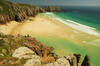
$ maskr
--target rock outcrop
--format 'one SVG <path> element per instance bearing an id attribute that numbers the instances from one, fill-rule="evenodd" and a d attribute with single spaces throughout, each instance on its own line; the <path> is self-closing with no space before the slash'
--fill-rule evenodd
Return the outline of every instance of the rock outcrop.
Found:
<path id="1" fill-rule="evenodd" d="M 16 36 L 8 35 L 0 34 L 0 66 L 42 66 L 40 65 L 45 66 L 90 66 L 90 62 L 89 57 L 87 54 L 82 62 L 81 55 L 82 54 L 74 54 L 71 56 L 69 56 L 65 57 L 67 56 L 61 57 L 57 56 L 56 54 L 52 52 L 53 50 L 53 48 L 46 46 L 36 40 L 36 39 L 29 36 L 22 36 L 20 35 Z"/>
<path id="2" fill-rule="evenodd" d="M 70 66 L 69 61 L 65 58 L 60 58 L 55 61 L 57 62 L 45 64 L 44 66 Z"/>
<path id="3" fill-rule="evenodd" d="M 76 62 L 77 64 L 75 65 L 80 66 L 81 66 L 81 54 L 74 54 L 74 55 L 76 58 Z"/>
<path id="4" fill-rule="evenodd" d="M 26 63 L 22 66 L 40 66 L 41 64 L 40 57 L 35 54 L 35 52 L 26 47 L 21 47 L 17 49 L 16 49 L 13 55 L 11 56 L 21 59 L 27 59 Z"/>
<path id="5" fill-rule="evenodd" d="M 44 8 L 42 8 L 32 5 L 24 4 L 16 3 L 8 2 L 10 1 L 1 0 L 0 3 L 0 24 L 4 24 L 10 21 L 14 20 L 18 22 L 21 22 L 25 20 L 26 19 L 28 18 L 26 17 L 35 17 L 38 13 L 51 12 L 59 12 L 60 10 L 60 8 L 56 6 L 57 7 L 52 7 L 48 6 Z"/>
<path id="6" fill-rule="evenodd" d="M 45 9 L 45 11 L 50 12 L 60 12 L 62 10 L 57 6 L 53 6 L 55 7 L 51 6 L 46 6 Z"/>
<path id="7" fill-rule="evenodd" d="M 13 57 L 19 58 L 20 59 L 24 58 L 25 59 L 36 58 L 37 57 L 38 58 L 35 53 L 35 52 L 30 49 L 26 47 L 21 47 L 17 49 L 16 49 L 12 56 Z"/>
<path id="8" fill-rule="evenodd" d="M 81 66 L 90 66 L 90 60 L 88 55 L 86 55 L 83 61 Z"/>
<path id="9" fill-rule="evenodd" d="M 87 54 L 82 62 L 81 55 L 82 54 L 73 54 L 73 56 L 70 56 L 66 58 L 69 62 L 70 64 L 70 66 L 90 66 L 90 62 L 89 57 Z"/>
<path id="10" fill-rule="evenodd" d="M 73 54 L 73 56 L 59 58 L 54 61 L 52 59 L 53 62 L 42 63 L 40 62 L 44 62 L 42 61 L 46 59 L 45 58 L 41 59 L 43 60 L 41 61 L 39 56 L 38 55 L 37 56 L 35 52 L 30 49 L 26 47 L 21 47 L 17 49 L 16 49 L 12 56 L 16 58 L 23 59 L 21 58 L 28 59 L 24 65 L 25 66 L 42 66 L 40 65 L 47 66 L 90 66 L 89 57 L 90 56 L 86 55 L 83 61 L 84 62 L 81 62 L 82 58 L 81 60 L 81 55 L 79 54 Z M 46 61 L 50 60 L 46 57 L 48 60 L 46 60 Z"/>
<path id="11" fill-rule="evenodd" d="M 13 57 L 17 58 L 21 60 L 21 59 L 36 58 L 40 58 L 38 59 L 42 62 L 40 63 L 50 63 L 48 62 L 52 63 L 50 62 L 55 62 L 57 58 L 58 58 L 56 54 L 52 52 L 53 50 L 53 48 L 47 46 L 37 41 L 36 39 L 29 36 L 23 36 L 19 35 L 15 36 L 9 35 L 0 34 L 0 57 L 1 55 L 0 60 L 2 56 L 3 57 L 6 57 L 1 60 L 4 60 L 9 57 Z"/>
<path id="12" fill-rule="evenodd" d="M 32 50 L 38 55 L 41 57 L 41 62 L 44 63 L 54 62 L 57 58 L 57 55 L 54 53 L 52 53 L 53 49 L 52 47 L 48 47 L 42 44 L 37 42 L 36 40 L 29 37 L 26 38 L 26 40 L 30 43 L 28 44 L 25 43 L 24 45 Z M 34 41 L 33 42 L 33 40 L 34 40 Z"/>
<path id="13" fill-rule="evenodd" d="M 42 64 L 41 65 L 40 57 L 35 54 L 35 52 L 30 49 L 26 47 L 21 47 L 17 49 L 16 49 L 12 56 L 19 59 L 27 59 L 26 64 L 25 62 L 24 66 L 41 66 Z M 45 66 L 70 66 L 69 61 L 65 58 L 64 57 L 62 58 L 57 59 L 54 63 L 49 63 L 42 65 Z M 45 59 L 44 58 L 44 60 L 45 60 Z"/>
<path id="14" fill-rule="evenodd" d="M 90 56 L 86 55 L 82 63 L 81 54 L 73 54 L 73 56 L 71 56 L 65 57 L 65 56 L 61 58 L 58 59 L 53 63 L 44 64 L 43 66 L 90 66 L 90 62 L 89 57 Z"/>

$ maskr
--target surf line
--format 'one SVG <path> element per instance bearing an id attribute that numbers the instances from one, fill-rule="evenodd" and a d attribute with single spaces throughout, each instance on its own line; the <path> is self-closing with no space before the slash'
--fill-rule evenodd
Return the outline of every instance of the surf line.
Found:
<path id="1" fill-rule="evenodd" d="M 82 32 L 87 33 L 91 35 L 96 35 L 94 36 L 100 37 L 100 33 L 96 32 L 96 29 L 92 27 L 87 26 L 82 24 L 80 24 L 74 21 L 67 19 L 63 19 L 59 17 L 52 13 L 48 12 L 44 14 L 51 17 L 52 17 L 52 18 L 57 20 L 62 23 L 66 24 L 68 26 L 72 27 L 74 29 L 78 30 Z"/>

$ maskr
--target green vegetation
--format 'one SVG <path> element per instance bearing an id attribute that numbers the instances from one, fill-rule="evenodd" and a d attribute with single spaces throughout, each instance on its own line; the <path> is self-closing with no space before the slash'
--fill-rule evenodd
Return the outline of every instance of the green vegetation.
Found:
<path id="1" fill-rule="evenodd" d="M 22 21 L 28 17 L 26 16 L 35 16 L 37 13 L 42 12 L 43 12 L 42 8 L 36 6 L 24 4 L 19 4 L 6 1 L 2 0 L 0 2 L 0 23 L 3 24 L 4 24 L 8 21 L 14 20 L 17 21 Z"/>
<path id="2" fill-rule="evenodd" d="M 26 61 L 26 59 L 22 59 L 20 60 L 16 58 L 12 57 L 12 55 L 17 48 L 22 47 L 26 47 L 32 50 L 38 55 L 42 58 L 43 58 L 41 61 L 41 63 L 43 59 L 44 61 L 44 56 L 50 59 L 52 56 L 53 59 L 57 59 L 58 58 L 56 54 L 52 52 L 53 50 L 54 49 L 50 47 L 46 47 L 48 46 L 42 44 L 36 40 L 36 39 L 29 36 L 23 36 L 19 35 L 15 36 L 9 35 L 5 35 L 1 33 L 0 34 L 0 65 L 3 63 L 8 64 L 12 64 L 9 62 L 7 62 L 11 60 L 11 62 L 13 62 L 18 61 L 19 63 L 17 64 L 24 64 Z M 45 63 L 48 63 L 48 61 L 45 61 Z M 52 63 L 52 60 L 51 61 Z"/>
<path id="3" fill-rule="evenodd" d="M 33 17 L 39 13 L 44 12 L 48 12 L 46 11 L 51 12 L 60 11 L 59 7 L 50 7 L 42 8 L 32 5 L 17 3 L 13 3 L 5 0 L 1 0 L 0 3 L 0 24 L 5 24 L 7 22 L 14 20 L 20 22 L 26 19 L 27 19 L 27 17 L 33 16 Z"/>

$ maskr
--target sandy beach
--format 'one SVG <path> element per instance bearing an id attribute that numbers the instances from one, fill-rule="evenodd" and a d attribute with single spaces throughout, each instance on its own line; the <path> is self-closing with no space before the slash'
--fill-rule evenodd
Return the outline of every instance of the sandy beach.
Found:
<path id="1" fill-rule="evenodd" d="M 5 25 L 0 25 L 0 32 L 4 33 L 5 34 L 17 35 L 18 34 L 25 35 L 29 35 L 36 38 L 38 40 L 44 44 L 48 45 L 49 46 L 54 47 L 54 52 L 60 56 L 67 56 L 71 54 L 72 53 L 79 53 L 83 55 L 81 56 L 85 56 L 87 53 L 90 57 L 90 58 L 94 59 L 94 56 L 96 53 L 97 57 L 96 59 L 99 60 L 98 58 L 100 54 L 98 52 L 99 48 L 96 47 L 100 47 L 99 42 L 100 44 L 100 38 L 95 36 L 91 35 L 88 34 L 72 28 L 63 23 L 59 22 L 59 20 L 54 19 L 47 16 L 47 15 L 40 14 L 35 17 L 28 17 L 30 18 L 20 23 L 13 21 Z M 91 61 L 94 62 L 94 60 Z"/>
<path id="2" fill-rule="evenodd" d="M 86 42 L 87 39 L 88 41 L 90 37 L 91 38 L 92 40 L 98 38 L 94 36 L 94 37 L 92 36 L 92 39 L 90 35 L 89 37 L 85 37 L 85 34 L 82 32 L 76 30 L 70 27 L 65 25 L 65 24 L 62 23 L 57 20 L 51 18 L 47 16 L 42 14 L 42 15 L 40 14 L 38 15 L 34 18 L 35 17 L 29 17 L 29 19 L 24 21 L 25 22 L 20 23 L 13 21 L 8 24 L 4 25 L 0 25 L 0 32 L 7 34 L 15 35 L 19 34 L 24 35 L 29 35 L 34 37 L 37 36 L 52 36 L 61 38 L 65 38 L 66 39 L 74 42 L 80 44 L 85 44 Z M 81 37 L 82 35 L 82 39 Z"/>
<path id="3" fill-rule="evenodd" d="M 35 17 L 29 17 L 29 19 L 24 21 L 24 22 L 19 23 L 14 21 L 11 22 L 5 25 L 0 25 L 0 32 L 4 33 L 5 34 L 17 35 L 18 34 L 25 35 L 29 35 L 36 38 L 37 39 L 38 39 L 43 43 L 41 40 L 48 42 L 43 44 L 47 44 L 48 45 L 54 47 L 52 46 L 57 46 L 53 48 L 55 48 L 57 53 L 60 54 L 62 54 L 63 56 L 64 52 L 65 51 L 66 51 L 65 54 L 66 52 L 69 53 L 68 48 L 67 50 L 63 48 L 63 49 L 59 46 L 63 46 L 64 45 L 60 45 L 62 44 L 57 42 L 60 41 L 61 38 L 61 43 L 63 38 L 64 39 L 70 40 L 74 38 L 73 37 L 72 34 L 74 33 L 78 33 L 71 28 L 62 23 L 57 20 L 51 18 L 47 16 L 42 14 L 42 15 L 40 14 L 38 15 L 34 18 Z M 50 45 L 49 44 L 50 42 Z"/>
<path id="4" fill-rule="evenodd" d="M 13 21 L 10 23 L 6 25 L 0 25 L 0 32 L 2 32 L 6 34 L 10 34 L 15 35 L 20 34 L 25 35 L 29 35 L 27 34 L 32 35 L 48 35 L 48 36 L 52 35 L 62 37 L 68 37 L 72 32 L 73 31 L 69 29 L 72 29 L 68 27 L 66 28 L 65 29 L 66 26 L 65 25 L 61 23 L 56 20 L 50 18 L 46 16 L 41 15 L 37 15 L 35 18 L 31 17 L 27 20 L 22 23 L 20 23 Z"/>

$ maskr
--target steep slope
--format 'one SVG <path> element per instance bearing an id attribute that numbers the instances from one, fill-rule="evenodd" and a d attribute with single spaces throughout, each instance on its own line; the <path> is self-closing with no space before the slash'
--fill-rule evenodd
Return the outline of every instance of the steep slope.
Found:
<path id="1" fill-rule="evenodd" d="M 21 4 L 13 3 L 6 1 L 1 0 L 0 5 L 0 23 L 2 24 L 7 22 L 8 21 L 14 20 L 17 21 L 22 21 L 28 17 L 26 16 L 35 16 L 37 13 L 42 12 L 43 12 L 43 9 L 32 5 Z"/>
<path id="2" fill-rule="evenodd" d="M 26 19 L 27 17 L 32 16 L 33 16 L 33 17 L 39 13 L 44 12 L 55 12 L 60 11 L 59 7 L 51 7 L 41 8 L 33 5 L 23 4 L 17 3 L 13 3 L 8 1 L 2 0 L 0 0 L 0 24 L 5 24 L 6 22 L 14 20 L 20 22 Z"/>

